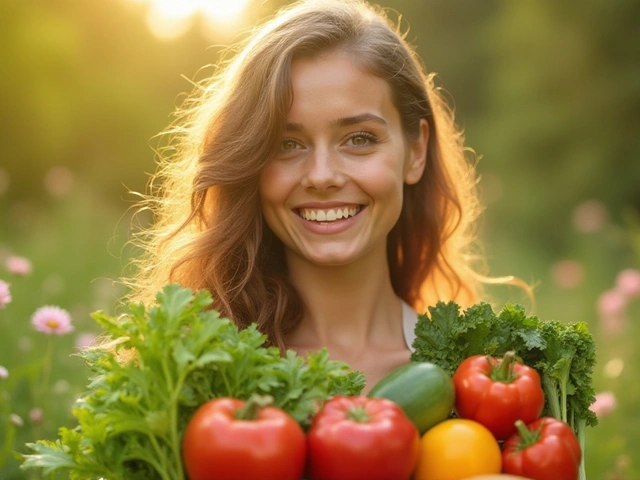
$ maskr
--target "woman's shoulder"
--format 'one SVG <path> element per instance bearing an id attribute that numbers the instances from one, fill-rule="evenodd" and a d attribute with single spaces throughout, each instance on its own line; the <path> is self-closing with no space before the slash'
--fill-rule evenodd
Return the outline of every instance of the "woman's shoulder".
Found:
<path id="1" fill-rule="evenodd" d="M 417 322 L 418 314 L 409 304 L 402 300 L 402 317 L 404 337 L 408 348 L 413 354 L 413 343 L 415 339 L 415 327 Z"/>

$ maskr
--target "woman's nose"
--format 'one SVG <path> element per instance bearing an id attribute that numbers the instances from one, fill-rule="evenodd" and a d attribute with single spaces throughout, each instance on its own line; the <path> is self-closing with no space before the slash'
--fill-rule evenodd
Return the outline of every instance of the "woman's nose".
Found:
<path id="1" fill-rule="evenodd" d="M 302 186 L 307 189 L 324 190 L 332 188 L 339 188 L 343 186 L 345 182 L 344 166 L 343 162 L 338 153 L 327 148 L 317 148 L 306 160 L 307 164 L 302 182 Z"/>

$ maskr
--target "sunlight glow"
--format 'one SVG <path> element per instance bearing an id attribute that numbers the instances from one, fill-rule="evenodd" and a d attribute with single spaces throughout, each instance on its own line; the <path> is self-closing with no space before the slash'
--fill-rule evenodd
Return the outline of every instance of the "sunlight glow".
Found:
<path id="1" fill-rule="evenodd" d="M 168 41 L 178 38 L 188 32 L 197 16 L 202 16 L 205 23 L 209 29 L 216 25 L 224 27 L 238 19 L 249 4 L 250 0 L 144 0 L 148 5 L 146 23 L 151 32 L 159 39 Z M 139 2 L 142 0 L 128 0 Z"/>
<path id="2" fill-rule="evenodd" d="M 212 20 L 222 21 L 235 19 L 242 13 L 249 3 L 249 0 L 200 0 L 200 8 L 206 17 Z"/>

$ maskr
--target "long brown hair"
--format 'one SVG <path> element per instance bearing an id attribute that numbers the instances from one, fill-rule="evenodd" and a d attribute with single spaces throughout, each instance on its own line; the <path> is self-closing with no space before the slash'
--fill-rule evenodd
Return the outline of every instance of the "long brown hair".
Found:
<path id="1" fill-rule="evenodd" d="M 473 255 L 476 242 L 475 224 L 481 209 L 476 192 L 475 166 L 451 111 L 415 52 L 381 10 L 359 0 L 302 1 L 287 7 L 257 29 L 240 46 L 239 53 L 220 67 L 217 74 L 200 85 L 179 113 L 178 122 L 167 129 L 172 150 L 162 158 L 144 206 L 151 208 L 155 215 L 153 226 L 136 238 L 146 253 L 136 260 L 137 273 L 129 282 L 133 299 L 148 302 L 165 283 L 176 282 L 194 289 L 208 288 L 214 298 L 214 307 L 243 327 L 255 321 L 273 344 L 284 347 L 284 335 L 295 327 L 302 314 L 299 298 L 287 278 L 282 244 L 265 224 L 259 207 L 258 182 L 262 170 L 278 148 L 291 100 L 290 66 L 296 58 L 313 56 L 339 49 L 349 54 L 355 63 L 388 83 L 408 140 L 417 135 L 421 118 L 427 120 L 430 131 L 426 170 L 416 185 L 405 185 L 402 215 L 388 237 L 388 256 L 392 284 L 398 296 L 420 311 L 438 300 L 455 300 L 464 305 L 477 301 L 482 283 L 479 273 L 481 256 Z"/>

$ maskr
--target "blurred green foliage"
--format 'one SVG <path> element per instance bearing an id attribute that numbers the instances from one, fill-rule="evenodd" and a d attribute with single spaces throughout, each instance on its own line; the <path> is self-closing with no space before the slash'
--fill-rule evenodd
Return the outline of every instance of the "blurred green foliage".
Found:
<path id="1" fill-rule="evenodd" d="M 638 339 L 638 302 L 628 307 L 626 330 L 613 336 L 603 334 L 596 306 L 599 294 L 611 288 L 620 269 L 640 267 L 637 219 L 640 208 L 640 60 L 640 3 L 631 0 L 574 2 L 486 0 L 382 0 L 378 3 L 402 14 L 401 25 L 422 56 L 428 70 L 436 73 L 479 160 L 480 185 L 487 207 L 481 231 L 493 275 L 513 274 L 536 285 L 536 313 L 542 318 L 589 322 L 598 339 L 600 367 L 596 372 L 597 389 L 614 391 L 619 407 L 588 436 L 587 471 L 590 479 L 640 479 L 640 418 L 635 409 L 640 404 Z M 87 313 L 98 308 L 113 309 L 123 290 L 108 280 L 119 278 L 132 251 L 125 247 L 131 230 L 129 209 L 136 199 L 129 191 L 144 191 L 150 173 L 155 170 L 153 149 L 159 145 L 156 136 L 172 119 L 172 113 L 197 81 L 212 73 L 222 47 L 233 39 L 234 31 L 228 28 L 205 34 L 198 24 L 174 41 L 158 41 L 144 24 L 145 4 L 129 0 L 0 0 L 0 261 L 13 253 L 31 258 L 35 271 L 27 278 L 11 279 L 0 264 L 0 278 L 11 282 L 14 302 L 0 312 L 0 364 L 9 368 L 11 383 L 0 383 L 1 405 L 25 418 L 39 400 L 44 411 L 44 422 L 18 428 L 17 451 L 24 442 L 54 436 L 56 427 L 70 421 L 69 406 L 86 381 L 86 372 L 72 353 L 73 337 L 57 338 L 51 376 L 51 395 L 38 400 L 38 357 L 48 341 L 31 330 L 28 319 L 37 307 L 52 302 L 72 311 L 77 333 L 96 331 Z M 240 32 L 288 1 L 252 1 L 235 32 Z M 491 290 L 497 302 L 523 299 L 518 290 L 502 287 Z M 13 458 L 0 471 L 2 479 L 23 479 Z M 616 377 L 605 369 L 611 359 L 622 359 L 624 367 Z M 9 429 L 3 408 L 0 433 L 3 444 Z M 569 280 L 562 280 L 561 261 L 570 262 Z"/>

